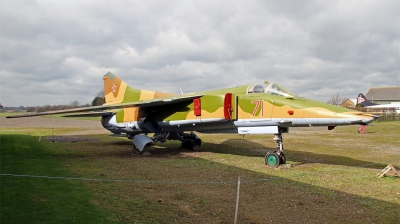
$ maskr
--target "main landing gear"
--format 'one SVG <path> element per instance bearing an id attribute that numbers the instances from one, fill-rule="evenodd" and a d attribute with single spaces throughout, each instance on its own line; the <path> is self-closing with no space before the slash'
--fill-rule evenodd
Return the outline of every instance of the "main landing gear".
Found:
<path id="1" fill-rule="evenodd" d="M 191 134 L 181 133 L 183 140 L 181 144 L 181 147 L 186 149 L 193 150 L 199 150 L 201 145 L 202 141 L 198 136 L 194 134 L 194 132 L 189 133 Z"/>
<path id="2" fill-rule="evenodd" d="M 283 152 L 284 151 L 282 133 L 282 131 L 279 127 L 279 130 L 277 134 L 275 134 L 274 140 L 276 141 L 277 145 L 277 151 L 269 152 L 265 155 L 265 164 L 268 166 L 273 167 L 277 167 L 281 164 L 285 164 L 286 162 L 286 158 Z"/>
<path id="3" fill-rule="evenodd" d="M 182 142 L 181 145 L 182 148 L 193 150 L 199 150 L 202 142 L 200 138 L 193 132 L 189 133 L 189 134 L 181 132 L 167 132 L 164 131 L 157 133 L 152 137 L 148 137 L 147 134 L 139 134 L 134 136 L 130 136 L 133 142 L 133 154 L 141 154 L 157 142 L 164 142 L 168 140 L 178 140 Z"/>

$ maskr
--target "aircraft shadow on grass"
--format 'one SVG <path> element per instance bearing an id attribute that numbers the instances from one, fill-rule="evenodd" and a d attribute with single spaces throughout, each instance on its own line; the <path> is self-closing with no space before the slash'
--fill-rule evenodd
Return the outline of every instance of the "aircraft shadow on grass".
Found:
<path id="1" fill-rule="evenodd" d="M 381 169 L 389 164 L 376 163 L 376 162 L 360 160 L 344 156 L 323 154 L 294 150 L 286 148 L 285 152 L 288 163 L 295 162 L 297 165 L 313 163 L 318 163 L 330 165 L 340 165 L 352 167 L 357 167 L 376 168 Z M 202 147 L 201 151 L 208 151 L 213 152 L 247 156 L 256 157 L 264 157 L 265 153 L 269 151 L 275 151 L 276 149 L 244 139 L 239 140 L 235 139 L 233 140 L 227 140 L 219 144 L 206 143 L 204 147 Z M 221 144 L 225 146 L 223 150 L 222 148 L 217 146 Z M 212 147 L 206 147 L 210 145 Z"/>
<path id="2" fill-rule="evenodd" d="M 277 148 L 270 147 L 245 139 L 229 139 L 220 143 L 213 143 L 204 141 L 199 151 L 185 149 L 180 147 L 180 143 L 176 142 L 170 142 L 167 144 L 158 143 L 149 149 L 149 154 L 145 154 L 145 156 L 161 157 L 167 157 L 177 155 L 181 153 L 209 152 L 244 156 L 264 158 L 265 153 L 269 151 L 275 151 Z M 378 163 L 370 161 L 359 160 L 344 156 L 323 154 L 294 150 L 288 148 L 285 150 L 288 163 L 294 162 L 297 165 L 316 163 L 331 165 L 339 165 L 353 167 L 360 167 L 381 169 L 389 164 Z M 127 152 L 121 151 L 117 154 L 120 156 L 130 156 L 133 154 L 131 150 L 132 146 L 130 141 L 123 140 L 104 143 L 101 143 L 110 147 L 115 146 L 124 146 L 122 149 Z M 98 156 L 111 156 L 114 152 L 102 151 L 104 152 L 99 152 Z"/>

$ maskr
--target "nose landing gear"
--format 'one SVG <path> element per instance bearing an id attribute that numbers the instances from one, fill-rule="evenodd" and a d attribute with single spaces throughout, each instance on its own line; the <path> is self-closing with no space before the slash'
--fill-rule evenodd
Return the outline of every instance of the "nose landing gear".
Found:
<path id="1" fill-rule="evenodd" d="M 281 164 L 285 164 L 286 162 L 286 158 L 283 152 L 284 151 L 282 133 L 282 131 L 279 127 L 277 135 L 276 133 L 274 139 L 276 141 L 277 145 L 277 151 L 269 152 L 265 155 L 265 164 L 268 166 L 273 167 L 277 167 Z"/>

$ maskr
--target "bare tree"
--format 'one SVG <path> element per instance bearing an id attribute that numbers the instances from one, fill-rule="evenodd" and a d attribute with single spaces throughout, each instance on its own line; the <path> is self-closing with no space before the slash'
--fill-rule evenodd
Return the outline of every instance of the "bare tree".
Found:
<path id="1" fill-rule="evenodd" d="M 75 100 L 71 102 L 70 105 L 72 108 L 76 108 L 77 107 L 80 105 L 79 101 Z"/>
<path id="2" fill-rule="evenodd" d="M 104 90 L 99 91 L 96 95 L 96 97 L 103 97 L 104 99 Z"/>
<path id="3" fill-rule="evenodd" d="M 343 100 L 340 96 L 338 92 L 337 94 L 331 97 L 331 98 L 327 103 L 338 106 L 339 105 L 343 102 Z"/>

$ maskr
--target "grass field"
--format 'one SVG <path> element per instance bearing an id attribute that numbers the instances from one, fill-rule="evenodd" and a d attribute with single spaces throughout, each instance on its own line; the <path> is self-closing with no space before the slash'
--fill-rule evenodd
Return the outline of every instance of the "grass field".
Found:
<path id="1" fill-rule="evenodd" d="M 234 223 L 237 183 L 239 175 L 241 180 L 238 223 L 400 223 L 400 178 L 394 177 L 376 178 L 381 170 L 390 163 L 399 169 L 400 161 L 400 122 L 378 122 L 367 128 L 368 134 L 357 134 L 358 126 L 339 127 L 329 132 L 326 128 L 294 128 L 284 135 L 287 162 L 292 167 L 267 168 L 264 164 L 264 154 L 275 147 L 272 135 L 249 136 L 229 135 L 201 135 L 203 142 L 201 151 L 189 151 L 180 149 L 180 143 L 172 141 L 156 145 L 147 156 L 132 155 L 131 150 L 132 146 L 130 140 L 102 135 L 91 135 L 89 131 L 86 136 L 96 140 L 91 141 L 55 143 L 44 141 L 38 142 L 39 127 L 29 127 L 29 134 L 20 128 L 2 128 L 0 122 L 1 143 L 1 223 L 180 223 Z M 69 127 L 59 127 L 56 132 L 64 134 L 76 131 Z"/>

